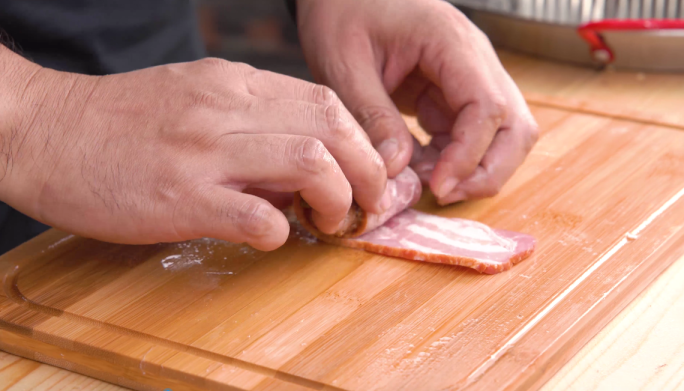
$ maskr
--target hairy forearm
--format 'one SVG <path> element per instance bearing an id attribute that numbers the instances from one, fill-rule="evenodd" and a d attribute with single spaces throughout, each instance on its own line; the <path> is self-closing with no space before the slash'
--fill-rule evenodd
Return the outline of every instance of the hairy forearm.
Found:
<path id="1" fill-rule="evenodd" d="M 70 132 L 78 123 L 80 117 L 87 105 L 88 97 L 96 85 L 99 77 L 88 76 L 56 71 L 42 67 L 27 60 L 0 44 L 0 200 L 35 218 L 38 213 L 34 210 L 40 196 L 48 190 L 44 185 L 52 173 L 63 149 L 72 144 L 75 139 Z"/>
<path id="2" fill-rule="evenodd" d="M 6 201 L 13 186 L 9 183 L 17 160 L 17 156 L 22 144 L 26 139 L 26 130 L 23 123 L 31 110 L 33 99 L 28 87 L 32 78 L 41 71 L 41 67 L 25 59 L 5 46 L 0 44 L 0 200 Z"/>
<path id="3" fill-rule="evenodd" d="M 19 95 L 24 88 L 30 75 L 35 74 L 42 67 L 27 60 L 15 52 L 11 46 L 7 47 L 4 42 L 0 41 L 0 108 L 3 115 L 2 118 L 6 118 L 5 110 L 9 109 L 8 104 L 16 106 L 23 97 Z"/>
<path id="4" fill-rule="evenodd" d="M 22 91 L 21 86 L 23 84 L 35 65 L 31 64 L 3 45 L 0 45 L 0 160 L 0 177 L 4 177 L 11 161 L 11 140 L 15 138 L 21 115 L 21 106 L 20 104 Z"/>

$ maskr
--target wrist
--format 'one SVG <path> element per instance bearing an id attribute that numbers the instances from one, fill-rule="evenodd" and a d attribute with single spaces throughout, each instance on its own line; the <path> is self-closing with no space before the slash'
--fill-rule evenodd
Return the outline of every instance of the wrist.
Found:
<path id="1" fill-rule="evenodd" d="M 25 59 L 8 48 L 4 45 L 0 45 L 0 135 L 4 135 L 9 134 L 11 130 L 15 130 L 24 113 L 25 109 L 21 103 L 24 91 L 22 87 L 26 85 L 27 80 L 38 71 L 41 67 Z"/>
<path id="2" fill-rule="evenodd" d="M 22 102 L 25 98 L 25 88 L 21 88 L 27 85 L 27 81 L 42 68 L 30 62 L 3 45 L 0 45 L 0 200 L 6 201 L 8 191 L 14 186 L 9 184 L 12 170 L 16 160 L 16 154 L 17 144 L 25 138 L 21 129 L 28 109 Z"/>
<path id="3" fill-rule="evenodd" d="M 29 215 L 35 216 L 37 201 L 55 162 L 52 155 L 59 147 L 61 136 L 56 123 L 64 120 L 65 107 L 78 93 L 75 88 L 78 75 L 51 70 L 32 63 L 3 46 L 0 50 L 0 200 Z"/>

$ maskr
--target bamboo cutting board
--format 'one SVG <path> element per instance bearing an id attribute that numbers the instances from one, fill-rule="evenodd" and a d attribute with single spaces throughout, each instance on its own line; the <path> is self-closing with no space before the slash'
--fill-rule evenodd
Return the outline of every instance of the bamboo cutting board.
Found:
<path id="1" fill-rule="evenodd" d="M 3 289 L 0 298 L 0 349 L 136 389 L 355 390 L 536 389 L 639 292 L 684 251 L 684 132 L 667 127 L 533 104 L 533 111 L 544 132 L 536 149 L 497 198 L 437 209 L 428 194 L 418 206 L 424 211 L 479 220 L 494 227 L 530 233 L 538 239 L 538 249 L 534 256 L 501 275 L 486 276 L 461 268 L 404 261 L 316 243 L 296 230 L 285 247 L 273 253 L 260 253 L 244 247 L 209 240 L 154 246 L 123 246 L 100 243 L 52 231 L 0 258 Z"/>

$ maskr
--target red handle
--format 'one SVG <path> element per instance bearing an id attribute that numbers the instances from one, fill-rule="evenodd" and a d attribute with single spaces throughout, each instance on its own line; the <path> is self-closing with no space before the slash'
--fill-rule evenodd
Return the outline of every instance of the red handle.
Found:
<path id="1" fill-rule="evenodd" d="M 592 56 L 596 60 L 604 64 L 608 64 L 613 62 L 615 58 L 614 54 L 603 38 L 600 33 L 604 31 L 628 31 L 651 30 L 678 29 L 684 29 L 684 20 L 670 19 L 627 19 L 623 20 L 611 19 L 606 19 L 600 21 L 587 23 L 579 27 L 577 31 L 581 38 L 589 44 Z"/>

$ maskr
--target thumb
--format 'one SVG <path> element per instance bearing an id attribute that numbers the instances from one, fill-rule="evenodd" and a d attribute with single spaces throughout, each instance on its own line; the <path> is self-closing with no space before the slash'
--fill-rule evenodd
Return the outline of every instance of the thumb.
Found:
<path id="1" fill-rule="evenodd" d="M 284 215 L 267 201 L 256 196 L 242 193 L 220 186 L 211 186 L 195 193 L 193 199 L 179 206 L 174 214 L 174 225 L 178 228 L 192 232 L 193 237 L 209 237 L 224 240 L 235 243 L 246 243 L 259 250 L 266 251 L 274 250 L 284 244 L 289 234 L 289 224 Z"/>
<path id="2" fill-rule="evenodd" d="M 336 92 L 343 103 L 353 115 L 368 135 L 374 147 L 383 158 L 389 177 L 396 177 L 409 163 L 412 155 L 413 145 L 413 139 L 399 111 L 391 99 L 382 82 L 380 72 L 375 68 L 373 59 L 357 59 L 352 63 L 340 62 L 338 66 L 329 68 L 328 74 L 323 75 L 326 83 Z"/>

